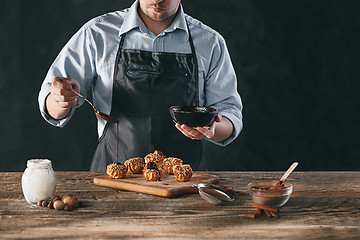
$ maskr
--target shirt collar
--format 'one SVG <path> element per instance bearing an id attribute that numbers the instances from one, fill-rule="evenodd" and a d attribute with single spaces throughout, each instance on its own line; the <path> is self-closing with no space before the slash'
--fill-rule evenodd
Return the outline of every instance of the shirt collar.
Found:
<path id="1" fill-rule="evenodd" d="M 130 7 L 122 25 L 119 31 L 119 36 L 123 34 L 128 32 L 133 29 L 138 28 L 143 32 L 149 32 L 145 25 L 139 16 L 137 12 L 138 2 L 138 0 L 136 0 Z M 172 32 L 178 29 L 182 30 L 188 33 L 188 30 L 185 18 L 185 15 L 181 4 L 180 4 L 178 13 L 171 25 L 164 31 L 167 32 Z"/>

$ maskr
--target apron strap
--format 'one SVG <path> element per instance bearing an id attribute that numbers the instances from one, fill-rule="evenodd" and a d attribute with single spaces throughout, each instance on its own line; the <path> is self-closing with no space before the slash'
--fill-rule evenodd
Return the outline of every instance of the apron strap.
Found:
<path id="1" fill-rule="evenodd" d="M 117 65 L 119 58 L 121 54 L 121 51 L 123 47 L 124 42 L 126 35 L 126 33 L 123 33 L 120 37 L 120 41 L 116 57 L 115 62 L 114 68 L 113 79 L 113 84 L 115 84 L 115 80 L 117 73 Z"/>
<path id="2" fill-rule="evenodd" d="M 194 63 L 194 69 L 196 93 L 196 106 L 199 106 L 199 82 L 198 65 L 196 53 L 192 38 L 192 37 L 187 20 L 186 23 L 189 35 L 189 41 L 191 49 L 193 55 Z"/>

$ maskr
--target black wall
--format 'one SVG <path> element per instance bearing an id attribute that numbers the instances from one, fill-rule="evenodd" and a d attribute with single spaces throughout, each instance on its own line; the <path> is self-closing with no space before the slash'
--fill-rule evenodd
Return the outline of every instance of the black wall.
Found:
<path id="1" fill-rule="evenodd" d="M 359 101 L 360 73 L 360 1 L 352 0 L 229 0 L 225 1 L 201 0 L 182 0 L 186 12 L 220 32 L 225 37 L 238 77 L 238 89 L 244 104 L 244 128 L 240 136 L 227 147 L 223 148 L 204 143 L 209 162 L 209 170 L 285 170 L 294 160 L 300 163 L 298 170 L 360 170 L 360 147 Z M 51 158 L 55 170 L 88 170 L 97 141 L 95 117 L 89 105 L 83 105 L 65 128 L 60 129 L 50 126 L 40 116 L 37 103 L 38 91 L 48 69 L 57 54 L 70 37 L 89 19 L 107 12 L 122 9 L 131 5 L 132 0 L 51 0 L 6 0 L 1 3 L 0 14 L 0 104 L 1 109 L 0 126 L 0 171 L 23 171 L 29 158 Z"/>

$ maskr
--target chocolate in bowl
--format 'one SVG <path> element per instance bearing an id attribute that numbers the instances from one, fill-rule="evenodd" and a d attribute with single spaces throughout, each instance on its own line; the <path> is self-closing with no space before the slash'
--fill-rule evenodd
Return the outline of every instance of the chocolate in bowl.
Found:
<path id="1" fill-rule="evenodd" d="M 169 109 L 170 115 L 174 122 L 180 123 L 181 124 L 185 124 L 190 127 L 202 127 L 211 125 L 215 120 L 217 115 L 218 115 L 218 110 L 213 108 L 200 106 L 171 106 Z"/>
<path id="2" fill-rule="evenodd" d="M 281 188 L 275 186 L 280 181 L 276 180 L 260 180 L 258 181 L 252 182 L 247 185 L 248 191 L 252 198 L 254 202 L 270 207 L 277 208 L 282 207 L 289 200 L 290 196 L 293 191 L 293 186 L 290 182 L 285 182 Z"/>

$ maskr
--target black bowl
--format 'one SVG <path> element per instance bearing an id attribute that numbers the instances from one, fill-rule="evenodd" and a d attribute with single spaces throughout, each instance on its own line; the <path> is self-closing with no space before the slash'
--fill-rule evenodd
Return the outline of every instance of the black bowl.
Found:
<path id="1" fill-rule="evenodd" d="M 173 120 L 178 123 L 182 124 L 186 124 L 187 126 L 194 127 L 202 127 L 211 125 L 214 121 L 217 115 L 218 115 L 218 111 L 215 109 L 206 107 L 196 106 L 171 106 L 169 109 L 170 114 Z"/>

